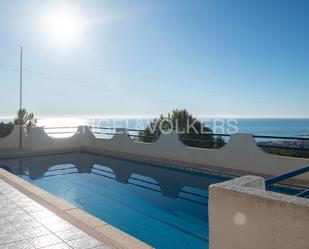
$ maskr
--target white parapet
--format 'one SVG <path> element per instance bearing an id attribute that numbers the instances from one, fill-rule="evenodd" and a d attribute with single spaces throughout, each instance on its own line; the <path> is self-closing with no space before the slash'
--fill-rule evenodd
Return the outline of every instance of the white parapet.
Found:
<path id="1" fill-rule="evenodd" d="M 309 165 L 309 159 L 283 157 L 267 153 L 257 146 L 255 140 L 251 134 L 233 134 L 226 145 L 219 149 L 209 149 L 188 147 L 179 140 L 178 135 L 174 132 L 167 134 L 161 134 L 158 140 L 152 143 L 146 143 L 134 141 L 131 139 L 126 129 L 117 129 L 116 134 L 110 139 L 96 138 L 88 126 L 80 126 L 73 136 L 65 138 L 55 138 L 48 136 L 42 127 L 34 127 L 22 130 L 22 144 L 23 149 L 34 152 L 38 151 L 69 150 L 67 149 L 82 150 L 89 152 L 94 152 L 104 154 L 112 154 L 120 157 L 138 159 L 152 161 L 157 163 L 160 162 L 191 168 L 221 172 L 228 174 L 243 175 L 247 173 L 265 176 L 270 176 L 277 175 Z M 18 149 L 20 144 L 19 131 L 19 127 L 15 127 L 9 136 L 0 139 L 0 150 L 5 149 Z M 295 179 L 309 182 L 309 174 L 303 174 L 295 177 Z"/>
<path id="2" fill-rule="evenodd" d="M 14 127 L 10 134 L 9 133 L 6 137 L 0 138 L 0 149 L 5 149 L 3 150 L 11 149 L 15 149 L 19 148 L 20 142 L 20 126 L 14 126 Z"/>
<path id="3" fill-rule="evenodd" d="M 76 131 L 72 136 L 64 138 L 54 138 L 47 135 L 43 127 L 30 127 L 28 134 L 24 134 L 23 139 L 23 145 L 24 149 L 32 150 L 36 151 L 37 150 L 59 150 L 64 149 L 79 148 L 82 146 L 86 146 L 92 144 L 95 138 L 94 134 L 90 130 L 88 126 L 79 126 Z"/>
<path id="4" fill-rule="evenodd" d="M 210 186 L 209 201 L 209 213 L 210 245 L 210 249 L 309 249 L 309 199 L 301 198 L 273 192 L 265 191 L 264 178 L 253 176 L 245 176 L 229 181 Z"/>

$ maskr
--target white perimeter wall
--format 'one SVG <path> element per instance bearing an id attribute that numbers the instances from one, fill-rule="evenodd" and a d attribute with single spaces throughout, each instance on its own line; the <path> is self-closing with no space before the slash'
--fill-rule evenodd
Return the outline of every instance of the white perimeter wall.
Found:
<path id="1" fill-rule="evenodd" d="M 206 149 L 189 147 L 180 142 L 176 133 L 166 134 L 162 134 L 156 142 L 152 143 L 145 143 L 135 142 L 130 138 L 125 129 L 117 129 L 116 134 L 110 139 L 104 139 L 96 138 L 87 126 L 81 126 L 73 136 L 68 138 L 55 138 L 49 137 L 41 127 L 30 128 L 29 132 L 23 131 L 23 149 L 34 151 L 49 150 L 74 149 L 84 148 L 98 152 L 103 151 L 113 152 L 120 155 L 124 153 L 130 155 L 162 161 L 175 162 L 179 162 L 190 167 L 195 167 L 207 170 L 209 166 L 266 175 L 277 175 L 292 170 L 309 165 L 309 159 L 291 158 L 278 156 L 266 153 L 257 146 L 254 138 L 249 134 L 237 134 L 231 135 L 228 143 L 221 149 Z M 0 149 L 11 149 L 19 147 L 19 127 L 15 127 L 9 136 L 0 139 Z M 309 173 L 297 177 L 298 179 L 309 180 Z"/>
<path id="2" fill-rule="evenodd" d="M 8 136 L 1 138 L 0 139 L 0 150 L 13 149 L 19 148 L 20 140 L 20 126 L 14 126 L 13 130 L 12 131 Z"/>
<path id="3" fill-rule="evenodd" d="M 260 177 L 249 176 L 239 178 L 210 186 L 209 201 L 209 211 L 210 249 L 309 249 L 309 199 L 295 197 L 272 192 L 265 191 L 264 179 Z"/>

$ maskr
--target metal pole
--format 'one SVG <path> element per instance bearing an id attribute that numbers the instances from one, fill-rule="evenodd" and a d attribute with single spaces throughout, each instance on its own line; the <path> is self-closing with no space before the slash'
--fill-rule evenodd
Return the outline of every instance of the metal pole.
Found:
<path id="1" fill-rule="evenodd" d="M 23 84 L 22 86 L 23 80 L 23 48 L 21 45 L 20 50 L 20 103 L 19 110 L 21 111 L 23 107 L 22 104 L 22 90 Z M 22 148 L 22 124 L 20 124 L 20 141 L 19 146 L 21 150 Z"/>
<path id="2" fill-rule="evenodd" d="M 22 80 L 23 80 L 22 78 L 23 74 L 22 69 L 23 71 L 23 48 L 21 45 L 20 50 L 20 108 L 18 109 L 22 110 Z"/>

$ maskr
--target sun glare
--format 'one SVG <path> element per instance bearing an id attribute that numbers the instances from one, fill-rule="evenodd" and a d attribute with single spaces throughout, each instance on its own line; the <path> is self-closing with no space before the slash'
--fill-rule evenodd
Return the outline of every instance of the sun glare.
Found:
<path id="1" fill-rule="evenodd" d="M 43 119 L 39 119 L 37 124 L 38 126 L 49 127 L 74 127 L 82 125 L 86 125 L 88 124 L 87 120 L 83 119 L 75 118 L 47 118 Z"/>
<path id="2" fill-rule="evenodd" d="M 77 44 L 82 38 L 83 22 L 82 17 L 72 10 L 67 8 L 58 9 L 47 13 L 44 16 L 45 21 L 43 22 L 44 28 L 47 38 L 52 44 L 56 46 L 60 49 L 67 49 L 72 46 Z"/>

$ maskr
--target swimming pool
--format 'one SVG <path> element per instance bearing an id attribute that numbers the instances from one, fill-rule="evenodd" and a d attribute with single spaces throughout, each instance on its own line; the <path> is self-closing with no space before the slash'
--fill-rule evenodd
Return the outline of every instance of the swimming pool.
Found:
<path id="1" fill-rule="evenodd" d="M 208 185 L 230 179 L 229 178 L 205 173 L 201 174 L 147 164 L 84 153 L 69 153 L 54 155 L 29 157 L 0 160 L 0 165 L 5 169 L 33 184 L 63 199 L 135 237 L 157 248 L 167 249 L 178 248 L 189 249 L 208 248 Z"/>

